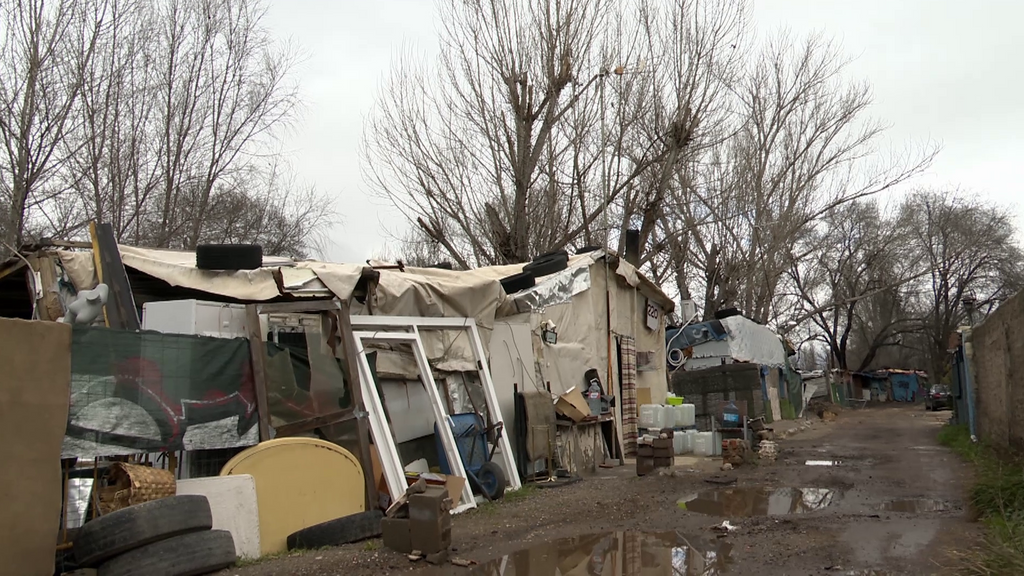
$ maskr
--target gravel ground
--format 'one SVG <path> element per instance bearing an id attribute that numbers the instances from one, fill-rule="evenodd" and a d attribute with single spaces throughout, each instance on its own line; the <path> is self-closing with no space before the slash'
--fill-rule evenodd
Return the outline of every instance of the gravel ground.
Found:
<path id="1" fill-rule="evenodd" d="M 502 559 L 516 566 L 515 575 L 547 576 L 555 571 L 540 566 L 558 564 L 565 571 L 564 563 L 578 557 L 592 564 L 585 573 L 599 573 L 593 563 L 619 557 L 603 550 L 631 540 L 615 533 L 670 533 L 673 540 L 692 542 L 705 554 L 709 548 L 718 551 L 718 571 L 704 574 L 810 575 L 815 574 L 942 574 L 953 564 L 951 552 L 966 546 L 979 534 L 978 526 L 969 522 L 963 507 L 963 495 L 969 475 L 964 465 L 935 441 L 937 430 L 950 413 L 926 413 L 921 406 L 889 406 L 843 411 L 835 422 L 815 421 L 805 428 L 779 441 L 780 453 L 776 463 L 741 467 L 727 473 L 737 478 L 733 487 L 721 488 L 705 481 L 712 474 L 679 467 L 669 474 L 637 478 L 628 465 L 565 487 L 529 490 L 454 518 L 452 556 L 482 562 L 482 568 L 432 567 L 381 547 L 380 540 L 264 560 L 222 572 L 239 576 L 316 575 L 356 576 L 391 573 L 456 574 L 499 573 L 485 563 Z M 681 509 L 677 502 L 696 494 L 720 501 L 700 506 L 702 499 Z M 801 499 L 806 503 L 824 495 L 830 505 L 810 512 Z M 727 518 L 737 529 L 723 536 L 712 528 Z M 839 460 L 838 466 L 806 466 L 806 460 Z M 662 571 L 644 569 L 644 574 L 673 574 L 669 561 Z M 652 555 L 643 560 L 645 568 L 659 563 Z M 642 545 L 653 551 L 662 544 L 652 541 Z M 725 514 L 720 516 L 697 513 L 698 509 Z M 777 515 L 790 509 L 801 513 Z M 787 498 L 797 495 L 791 506 Z"/>

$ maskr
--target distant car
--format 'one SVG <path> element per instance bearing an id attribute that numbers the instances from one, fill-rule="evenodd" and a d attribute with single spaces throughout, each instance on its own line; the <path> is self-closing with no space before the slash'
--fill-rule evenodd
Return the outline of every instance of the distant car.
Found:
<path id="1" fill-rule="evenodd" d="M 929 391 L 925 401 L 926 409 L 932 411 L 943 409 L 952 409 L 952 398 L 948 387 L 941 385 L 933 385 Z"/>

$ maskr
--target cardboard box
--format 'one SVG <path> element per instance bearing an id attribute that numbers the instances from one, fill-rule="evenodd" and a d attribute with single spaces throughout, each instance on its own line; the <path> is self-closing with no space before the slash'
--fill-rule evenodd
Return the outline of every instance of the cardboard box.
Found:
<path id="1" fill-rule="evenodd" d="M 448 495 L 452 502 L 452 507 L 454 508 L 459 506 L 464 486 L 467 480 L 464 478 L 452 475 L 447 475 L 436 473 L 425 473 L 420 475 L 426 482 L 430 486 L 443 486 L 448 490 Z"/>
<path id="2" fill-rule="evenodd" d="M 575 422 L 580 422 L 591 415 L 589 405 L 583 395 L 576 387 L 573 387 L 559 397 L 554 406 L 557 412 L 569 418 Z"/>

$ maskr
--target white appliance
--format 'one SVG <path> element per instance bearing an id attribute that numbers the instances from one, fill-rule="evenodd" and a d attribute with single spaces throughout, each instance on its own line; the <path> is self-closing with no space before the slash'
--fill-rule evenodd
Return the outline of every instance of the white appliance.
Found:
<path id="1" fill-rule="evenodd" d="M 247 336 L 246 327 L 246 311 L 244 305 L 202 301 L 193 299 L 144 303 L 143 308 L 142 329 L 167 333 L 196 335 L 227 338 L 243 338 Z"/>

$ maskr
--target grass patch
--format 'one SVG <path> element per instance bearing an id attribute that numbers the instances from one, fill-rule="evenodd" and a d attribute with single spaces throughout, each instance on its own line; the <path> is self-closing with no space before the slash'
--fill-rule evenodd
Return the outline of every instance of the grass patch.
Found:
<path id="1" fill-rule="evenodd" d="M 381 540 L 374 539 L 366 541 L 363 547 L 363 550 L 369 552 L 375 551 L 381 548 Z"/>
<path id="2" fill-rule="evenodd" d="M 961 555 L 963 573 L 975 575 L 1024 574 L 1024 461 L 1018 455 L 1002 454 L 981 442 L 972 442 L 966 425 L 945 426 L 939 433 L 939 442 L 972 463 L 975 469 L 975 482 L 970 491 L 970 506 L 987 528 L 986 538 L 982 545 L 976 549 Z"/>
<path id="3" fill-rule="evenodd" d="M 537 493 L 539 489 L 535 486 L 528 484 L 524 484 L 519 490 L 506 492 L 503 498 L 497 501 L 485 502 L 477 506 L 477 510 L 485 514 L 496 514 L 503 508 L 523 501 L 531 497 Z"/>

